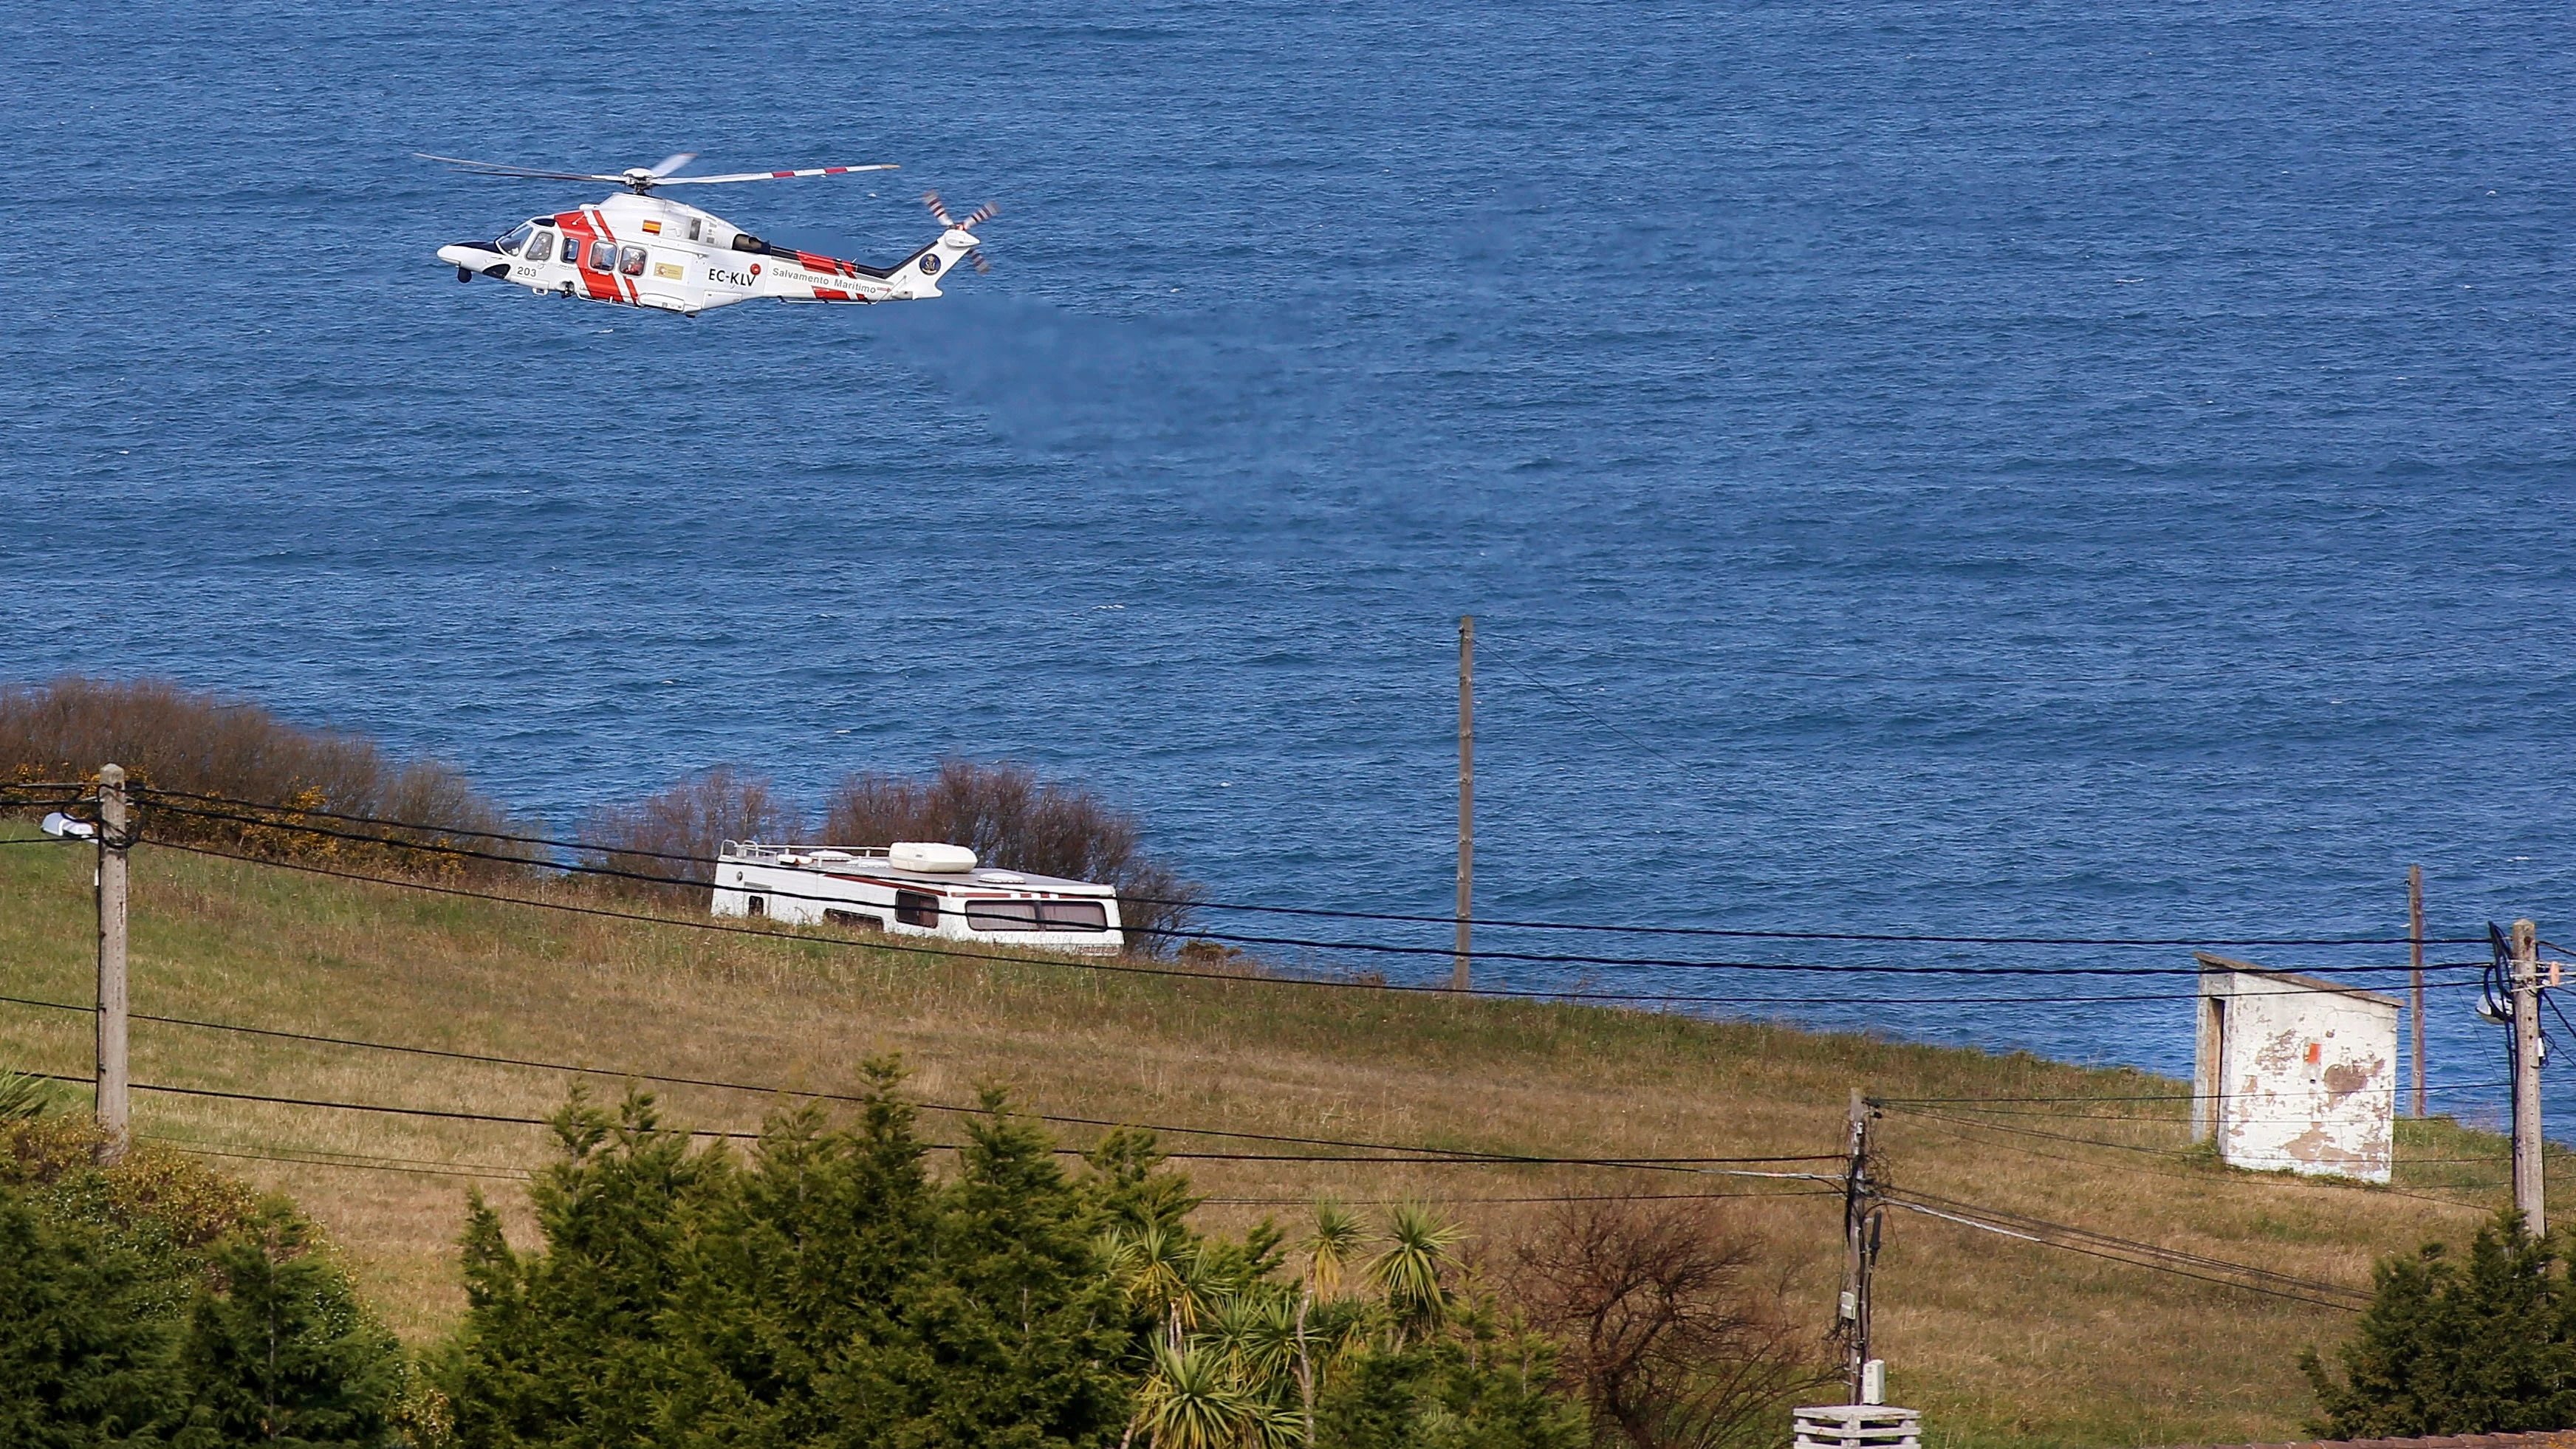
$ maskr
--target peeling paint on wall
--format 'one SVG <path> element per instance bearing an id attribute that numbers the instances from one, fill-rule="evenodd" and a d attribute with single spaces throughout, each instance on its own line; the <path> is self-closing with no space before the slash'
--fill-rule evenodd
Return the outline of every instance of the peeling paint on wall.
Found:
<path id="1" fill-rule="evenodd" d="M 2346 1176 L 2384 1184 L 2391 1179 L 2399 1003 L 2392 998 L 2314 978 L 2270 971 L 2203 953 L 2194 1114 L 2195 1139 L 2216 1139 L 2223 1161 L 2243 1168 Z"/>

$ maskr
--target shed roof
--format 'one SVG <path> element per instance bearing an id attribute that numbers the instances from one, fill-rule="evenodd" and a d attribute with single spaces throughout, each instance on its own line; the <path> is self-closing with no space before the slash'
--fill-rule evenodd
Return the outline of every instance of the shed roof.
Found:
<path id="1" fill-rule="evenodd" d="M 2315 977 L 2276 971 L 2206 952 L 2194 952 L 2195 959 L 2201 964 L 2204 974 L 2212 972 L 2236 972 L 2306 989 L 2335 993 L 2393 1009 L 2401 1008 L 2402 1003 L 2395 998 L 2360 988 Z M 2570 1440 L 2570 1449 L 2576 1449 L 2576 1440 Z"/>

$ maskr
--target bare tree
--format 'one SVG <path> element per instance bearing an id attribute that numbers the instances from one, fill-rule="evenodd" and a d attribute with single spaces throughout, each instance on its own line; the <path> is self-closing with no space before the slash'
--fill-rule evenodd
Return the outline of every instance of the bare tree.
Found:
<path id="1" fill-rule="evenodd" d="M 1537 1238 L 1517 1247 L 1508 1270 L 1510 1294 L 1535 1325 L 1560 1341 L 1559 1375 L 1590 1407 L 1598 1431 L 1639 1449 L 1745 1449 L 1785 1439 L 1789 1402 L 1830 1378 L 1817 1338 L 1793 1325 L 1782 1310 L 1782 1283 L 1762 1279 L 1762 1244 L 1703 1201 L 1617 1198 L 1560 1205 Z"/>
<path id="2" fill-rule="evenodd" d="M 657 877 L 680 877 L 701 887 L 711 884 L 723 840 L 787 841 L 804 828 L 803 807 L 780 793 L 772 781 L 721 765 L 698 773 L 640 802 L 593 811 L 582 824 L 582 838 L 600 848 L 586 854 L 585 863 Z M 641 892 L 694 895 L 694 887 L 625 882 Z"/>
<path id="3" fill-rule="evenodd" d="M 0 685 L 0 780 L 91 780 L 102 763 L 118 762 L 146 795 L 146 828 L 155 838 L 213 843 L 252 854 L 421 870 L 447 874 L 507 871 L 478 855 L 536 857 L 535 848 L 476 833 L 510 831 L 513 820 L 459 772 L 433 761 L 397 759 L 363 736 L 294 724 L 253 703 L 192 691 L 164 679 L 107 680 L 65 676 L 40 685 Z M 409 848 L 423 845 L 461 847 L 479 855 Z M 153 790 L 175 792 L 175 798 L 148 799 Z M 362 823 L 369 820 L 406 822 L 400 826 Z"/>
<path id="4" fill-rule="evenodd" d="M 827 796 L 824 834 L 838 844 L 881 845 L 904 839 L 970 846 L 984 861 L 1005 868 L 1106 883 L 1118 887 L 1121 917 L 1138 949 L 1160 955 L 1186 926 L 1200 889 L 1145 853 L 1141 821 L 1088 788 L 1040 780 L 1029 767 L 1012 763 L 979 763 L 951 757 L 927 780 L 872 773 L 848 776 Z"/>

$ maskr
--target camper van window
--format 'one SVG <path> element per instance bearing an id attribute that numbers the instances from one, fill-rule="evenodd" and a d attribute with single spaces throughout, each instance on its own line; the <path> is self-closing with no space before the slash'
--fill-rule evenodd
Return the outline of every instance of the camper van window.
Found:
<path id="1" fill-rule="evenodd" d="M 762 917 L 766 915 L 766 901 L 764 896 L 755 894 L 747 896 L 747 914 L 754 917 Z"/>
<path id="2" fill-rule="evenodd" d="M 970 902 L 966 909 L 967 924 L 974 930 L 995 932 L 1053 930 L 1107 930 L 1106 906 L 1097 901 L 1059 901 L 1007 900 Z"/>
<path id="3" fill-rule="evenodd" d="M 869 930 L 882 931 L 884 923 L 882 918 L 872 914 L 828 908 L 823 912 L 827 922 Z"/>
<path id="4" fill-rule="evenodd" d="M 934 929 L 939 925 L 940 909 L 938 898 L 925 893 L 898 891 L 896 895 L 895 915 L 898 922 L 915 927 Z"/>
<path id="5" fill-rule="evenodd" d="M 966 921 L 971 930 L 994 932 L 1031 931 L 1042 929 L 1039 919 L 1038 902 L 1030 900 L 972 901 L 966 906 Z"/>
<path id="6" fill-rule="evenodd" d="M 1107 918 L 1104 904 L 1097 901 L 1048 901 L 1040 904 L 1039 918 L 1051 929 L 1107 930 Z"/>

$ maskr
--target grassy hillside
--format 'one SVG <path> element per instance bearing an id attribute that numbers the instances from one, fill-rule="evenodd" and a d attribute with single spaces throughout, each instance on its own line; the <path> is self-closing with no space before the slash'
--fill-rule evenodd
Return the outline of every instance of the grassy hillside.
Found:
<path id="1" fill-rule="evenodd" d="M 2365 1286 L 2372 1256 L 2436 1235 L 2461 1237 L 2504 1196 L 2504 1145 L 2447 1123 L 2401 1124 L 2399 1192 L 2235 1173 L 2186 1152 L 2182 1104 L 2116 1101 L 2180 1088 L 2166 1079 L 1955 1050 L 1610 1010 L 1100 973 L 848 949 L 782 935 L 713 935 L 354 883 L 145 846 L 133 855 L 133 1002 L 138 1013 L 583 1065 L 608 1095 L 634 1070 L 823 1091 L 848 1089 L 862 1057 L 901 1051 L 929 1101 L 968 1102 L 978 1083 L 1007 1083 L 1032 1109 L 1081 1116 L 1552 1155 L 1695 1157 L 1837 1152 L 1850 1089 L 1897 1097 L 2092 1096 L 2032 1115 L 1988 1117 L 2021 1132 L 1894 1114 L 1879 1125 L 1893 1180 L 1902 1186 L 2307 1277 Z M 1921 1405 L 1937 1441 L 2118 1445 L 2287 1439 L 2312 1406 L 2292 1363 L 2298 1347 L 2339 1342 L 2351 1315 L 2036 1246 L 1899 1214 L 1883 1260 L 1878 1328 L 1896 1402 Z M 246 1177 L 291 1193 L 339 1237 L 369 1290 L 408 1336 L 436 1335 L 460 1309 L 451 1249 L 468 1187 L 515 1202 L 515 1176 L 547 1155 L 541 1128 L 138 1093 L 138 1130 L 217 1154 Z M 133 1055 L 140 1083 L 537 1117 L 561 1103 L 573 1075 L 138 1022 Z M 1418 1197 L 1451 1202 L 1488 1242 L 1508 1242 L 1545 1209 L 1491 1199 L 1609 1190 L 1798 1192 L 1803 1186 L 1594 1169 L 1205 1161 L 1188 1164 L 1214 1225 L 1240 1224 L 1332 1192 L 1347 1201 Z M 92 997 L 91 857 L 83 848 L 0 848 L 0 994 L 76 1004 Z M 1765 1195 L 1729 1204 L 1772 1244 L 1796 1311 L 1823 1329 L 1839 1271 L 1840 1197 Z M 0 1063 L 84 1076 L 91 1060 L 88 1015 L 0 1004 Z M 662 1087 L 670 1112 L 695 1126 L 751 1128 L 778 1098 L 709 1088 Z"/>

